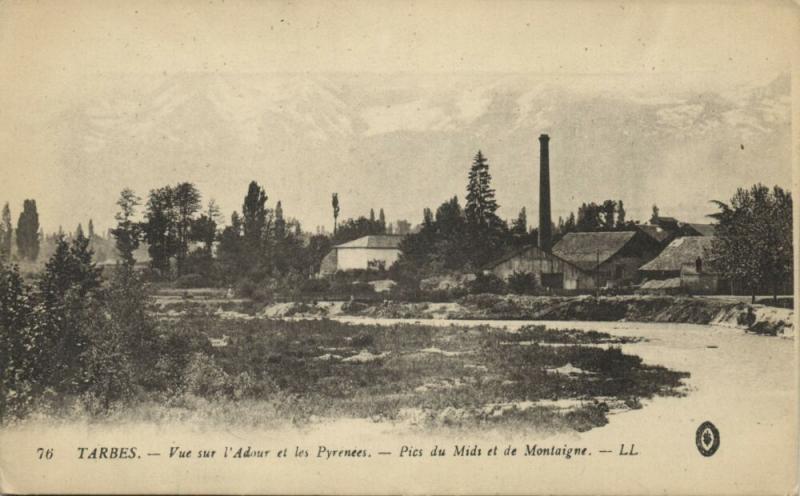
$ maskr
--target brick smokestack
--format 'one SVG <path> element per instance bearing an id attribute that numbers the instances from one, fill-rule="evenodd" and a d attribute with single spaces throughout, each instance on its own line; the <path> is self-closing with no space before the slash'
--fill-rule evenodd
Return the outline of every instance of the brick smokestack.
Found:
<path id="1" fill-rule="evenodd" d="M 539 248 L 548 253 L 551 251 L 552 236 L 551 227 L 552 226 L 551 217 L 550 185 L 549 166 L 549 137 L 546 133 L 539 136 L 540 146 L 540 181 L 539 204 L 539 220 L 538 243 Z"/>

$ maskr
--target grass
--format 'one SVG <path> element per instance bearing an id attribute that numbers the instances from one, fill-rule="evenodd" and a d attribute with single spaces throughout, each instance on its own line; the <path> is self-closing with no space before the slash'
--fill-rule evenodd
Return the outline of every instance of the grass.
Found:
<path id="1" fill-rule="evenodd" d="M 606 424 L 608 411 L 642 407 L 639 401 L 659 395 L 682 395 L 682 380 L 689 374 L 645 364 L 639 357 L 621 352 L 619 346 L 632 341 L 596 331 L 551 330 L 541 326 L 528 326 L 514 332 L 487 326 L 457 326 L 439 327 L 407 323 L 388 326 L 353 324 L 327 320 L 281 320 L 275 319 L 225 320 L 203 312 L 191 312 L 176 318 L 163 318 L 160 325 L 168 351 L 155 368 L 162 371 L 147 390 L 139 390 L 136 398 L 100 414 L 81 398 L 60 399 L 60 406 L 33 414 L 57 420 L 86 419 L 95 422 L 197 423 L 254 426 L 304 425 L 318 421 L 351 418 L 416 425 L 420 428 L 572 430 L 583 431 Z M 218 338 L 228 346 L 212 347 L 210 338 Z"/>
<path id="2" fill-rule="evenodd" d="M 238 393 L 241 400 L 268 400 L 279 397 L 286 406 L 280 414 L 299 422 L 312 417 L 350 417 L 400 421 L 412 414 L 422 425 L 535 425 L 539 427 L 585 429 L 605 423 L 609 405 L 639 405 L 639 398 L 678 394 L 682 379 L 689 375 L 642 363 L 641 358 L 623 353 L 615 346 L 629 341 L 598 332 L 548 330 L 541 326 L 528 326 L 515 333 L 488 327 L 437 327 L 415 324 L 385 326 L 348 324 L 327 320 L 291 321 L 256 319 L 249 321 L 225 321 L 197 317 L 196 328 L 210 337 L 230 336 L 230 345 L 207 352 L 226 378 L 246 376 L 250 384 Z M 573 400 L 570 408 L 538 407 L 540 401 Z M 507 405 L 499 415 L 496 405 Z"/>

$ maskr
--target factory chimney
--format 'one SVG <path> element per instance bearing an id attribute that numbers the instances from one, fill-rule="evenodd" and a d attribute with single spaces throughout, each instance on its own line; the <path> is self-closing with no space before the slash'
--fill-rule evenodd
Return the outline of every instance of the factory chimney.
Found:
<path id="1" fill-rule="evenodd" d="M 539 136 L 540 146 L 540 172 L 539 213 L 538 247 L 542 250 L 549 253 L 551 250 L 552 237 L 551 228 L 552 225 L 551 218 L 550 185 L 549 170 L 549 137 L 546 133 Z"/>

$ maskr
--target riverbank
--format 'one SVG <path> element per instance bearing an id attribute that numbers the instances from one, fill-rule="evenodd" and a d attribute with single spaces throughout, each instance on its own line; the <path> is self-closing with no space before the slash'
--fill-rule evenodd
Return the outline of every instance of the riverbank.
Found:
<path id="1" fill-rule="evenodd" d="M 339 315 L 346 315 L 375 318 L 474 320 L 583 321 L 615 321 L 701 324 L 737 328 L 758 334 L 794 338 L 794 312 L 788 309 L 713 298 L 660 296 L 552 297 L 483 294 L 471 295 L 450 303 L 419 303 L 388 301 L 380 302 L 314 303 L 283 303 L 265 308 L 263 314 L 272 317 L 305 316 L 333 317 Z"/>

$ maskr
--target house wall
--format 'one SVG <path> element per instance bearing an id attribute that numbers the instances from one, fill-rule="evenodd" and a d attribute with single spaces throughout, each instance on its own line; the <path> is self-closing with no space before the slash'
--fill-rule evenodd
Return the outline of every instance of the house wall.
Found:
<path id="1" fill-rule="evenodd" d="M 646 257 L 641 257 L 619 254 L 612 257 L 600 266 L 598 276 L 601 287 L 606 286 L 623 286 L 638 282 L 641 278 L 639 267 L 650 260 Z M 622 277 L 617 277 L 617 267 L 621 267 L 622 273 Z"/>
<path id="2" fill-rule="evenodd" d="M 336 250 L 337 252 L 337 270 L 367 269 L 369 261 L 376 260 L 383 261 L 387 270 L 398 258 L 401 250 L 390 248 L 381 249 L 377 248 L 340 248 Z"/>
<path id="3" fill-rule="evenodd" d="M 696 274 L 698 273 L 688 274 L 684 273 L 680 275 L 681 283 L 681 288 L 692 294 L 712 294 L 718 292 L 718 277 L 714 274 L 704 273 Z"/>
<path id="4" fill-rule="evenodd" d="M 492 273 L 502 279 L 508 279 L 514 272 L 534 274 L 538 285 L 542 286 L 542 274 L 563 273 L 563 289 L 570 290 L 594 288 L 592 275 L 587 275 L 579 269 L 551 255 L 536 249 L 529 249 L 500 263 L 492 269 Z"/>

